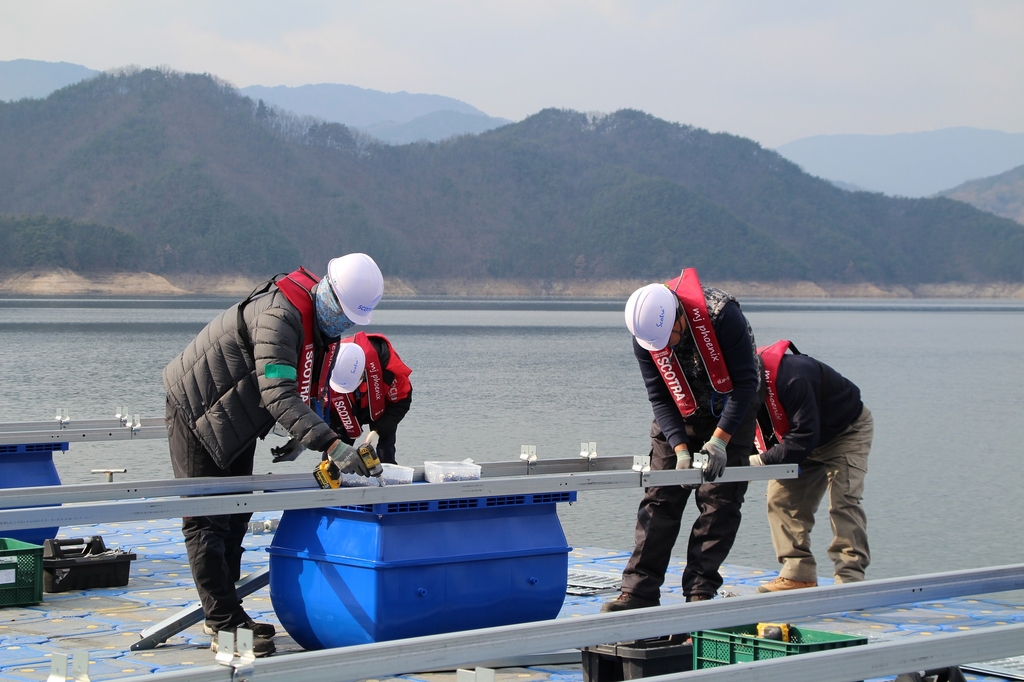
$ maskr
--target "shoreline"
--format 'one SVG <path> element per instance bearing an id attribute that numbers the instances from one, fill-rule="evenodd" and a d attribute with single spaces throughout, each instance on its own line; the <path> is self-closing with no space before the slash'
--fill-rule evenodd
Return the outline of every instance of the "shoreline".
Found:
<path id="1" fill-rule="evenodd" d="M 245 296 L 263 281 L 240 276 L 211 276 L 193 275 L 161 276 L 150 273 L 117 273 L 87 277 L 65 269 L 0 275 L 0 296 L 118 296 Z M 752 298 L 807 299 L 1024 299 L 1024 283 L 965 283 L 923 284 L 908 286 L 865 283 L 818 283 L 802 281 L 761 282 L 710 281 L 706 283 L 720 288 L 738 297 Z M 557 280 L 439 279 L 411 280 L 385 277 L 385 296 L 392 297 L 613 299 L 625 299 L 637 288 L 649 283 L 645 280 Z"/>

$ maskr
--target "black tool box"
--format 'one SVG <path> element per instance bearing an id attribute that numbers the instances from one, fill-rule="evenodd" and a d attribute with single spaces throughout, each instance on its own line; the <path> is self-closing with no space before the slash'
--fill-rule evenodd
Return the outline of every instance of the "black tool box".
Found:
<path id="1" fill-rule="evenodd" d="M 92 536 L 87 538 L 43 540 L 43 591 L 47 593 L 63 592 L 71 590 L 123 586 L 128 584 L 130 564 L 137 556 L 119 549 L 107 549 L 101 536 Z"/>
<path id="2" fill-rule="evenodd" d="M 581 649 L 584 682 L 619 682 L 691 670 L 693 665 L 693 648 L 687 634 L 669 636 L 585 647 Z"/>

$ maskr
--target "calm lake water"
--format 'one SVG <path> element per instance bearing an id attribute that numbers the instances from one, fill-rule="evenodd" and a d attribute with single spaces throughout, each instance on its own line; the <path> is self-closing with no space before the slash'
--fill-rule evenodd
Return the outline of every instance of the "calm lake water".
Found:
<path id="1" fill-rule="evenodd" d="M 1024 504 L 1024 302 L 901 301 L 742 301 L 760 345 L 790 337 L 802 351 L 825 361 L 859 385 L 877 424 L 865 495 L 873 559 L 869 579 L 1024 561 L 1020 530 Z M 414 403 L 399 432 L 398 461 L 414 465 L 428 459 L 516 460 L 521 444 L 536 444 L 540 458 L 576 457 L 580 441 L 597 441 L 600 456 L 646 454 L 651 413 L 622 318 L 622 302 L 514 302 L 388 301 L 379 309 L 369 330 L 388 334 L 402 358 L 413 368 Z M 0 421 L 47 420 L 64 407 L 77 419 L 113 416 L 121 405 L 145 417 L 162 417 L 164 400 L 160 371 L 212 317 L 235 300 L 0 299 Z M 570 545 L 630 549 L 639 490 L 583 493 L 576 504 L 559 508 Z M 164 440 L 77 445 L 54 457 L 63 483 L 99 482 L 91 468 L 128 468 L 127 480 L 172 477 Z M 743 524 L 729 563 L 776 569 L 765 517 L 765 483 L 753 483 L 748 493 Z M 272 465 L 268 448 L 282 441 L 272 436 L 258 448 L 256 472 L 310 472 L 318 458 L 309 452 L 293 463 Z M 825 509 L 812 538 L 821 576 L 832 574 L 824 550 L 831 534 Z M 696 515 L 691 507 L 684 518 L 684 529 Z M 685 535 L 676 552 L 685 554 Z"/>

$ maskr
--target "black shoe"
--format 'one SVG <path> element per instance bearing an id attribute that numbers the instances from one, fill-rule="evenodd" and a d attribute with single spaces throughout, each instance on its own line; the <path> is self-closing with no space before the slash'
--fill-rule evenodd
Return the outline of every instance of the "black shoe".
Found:
<path id="1" fill-rule="evenodd" d="M 604 603 L 601 609 L 601 613 L 614 612 L 642 608 L 656 607 L 660 605 L 660 600 L 652 600 L 639 597 L 629 593 L 622 593 L 614 600 Z"/>
<path id="2" fill-rule="evenodd" d="M 238 626 L 252 631 L 254 637 L 271 638 L 276 635 L 276 629 L 274 625 L 270 623 L 261 623 L 250 619 Z M 215 635 L 217 631 L 208 624 L 204 624 L 204 633 L 208 635 Z"/>
<path id="3" fill-rule="evenodd" d="M 686 596 L 686 602 L 693 602 L 704 601 L 713 599 L 713 595 L 699 594 L 694 594 Z"/>
<path id="4" fill-rule="evenodd" d="M 260 658 L 269 656 L 277 651 L 273 640 L 263 637 L 257 637 L 253 636 L 253 653 L 256 658 Z M 215 653 L 219 651 L 219 635 L 215 633 L 214 638 L 209 649 Z"/>

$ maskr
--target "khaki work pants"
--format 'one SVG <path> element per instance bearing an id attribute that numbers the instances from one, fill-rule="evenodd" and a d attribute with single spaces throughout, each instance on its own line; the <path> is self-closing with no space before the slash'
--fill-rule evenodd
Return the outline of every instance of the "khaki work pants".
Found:
<path id="1" fill-rule="evenodd" d="M 827 490 L 829 497 L 829 514 L 833 537 L 827 554 L 834 563 L 834 576 L 837 583 L 862 581 L 870 560 L 866 526 L 866 517 L 861 502 L 867 470 L 867 460 L 873 436 L 873 417 L 865 406 L 860 417 L 836 438 L 814 450 L 802 465 L 798 479 L 770 480 L 767 490 L 767 509 L 772 541 L 779 563 L 783 565 L 779 575 L 784 578 L 804 582 L 817 582 L 816 562 L 810 548 L 810 534 L 815 522 L 815 514 Z"/>

